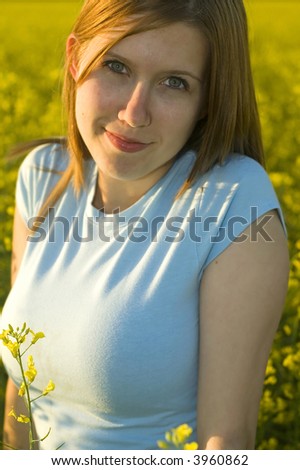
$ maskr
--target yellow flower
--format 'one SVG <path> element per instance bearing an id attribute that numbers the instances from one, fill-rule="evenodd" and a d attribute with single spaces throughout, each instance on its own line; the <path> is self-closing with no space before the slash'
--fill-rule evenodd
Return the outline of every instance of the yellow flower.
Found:
<path id="1" fill-rule="evenodd" d="M 47 387 L 43 390 L 43 395 L 46 395 L 55 389 L 55 385 L 51 379 L 48 383 Z"/>
<path id="2" fill-rule="evenodd" d="M 37 371 L 34 369 L 30 369 L 32 370 L 27 370 L 25 373 L 25 375 L 27 378 L 30 384 L 31 383 L 34 381 L 34 380 L 37 374 Z"/>
<path id="3" fill-rule="evenodd" d="M 283 386 L 283 392 L 284 396 L 291 400 L 295 399 L 294 398 L 294 394 L 293 387 L 291 383 L 285 383 Z"/>
<path id="4" fill-rule="evenodd" d="M 22 397 L 23 396 L 25 395 L 25 384 L 23 381 L 22 383 L 19 390 L 18 395 Z"/>
<path id="5" fill-rule="evenodd" d="M 17 415 L 13 407 L 7 415 L 13 417 L 18 423 L 29 424 L 28 428 L 29 436 L 29 447 L 31 451 L 34 447 L 35 440 L 32 438 L 33 433 L 32 428 L 33 424 L 32 419 L 31 403 L 54 390 L 55 386 L 52 380 L 50 380 L 47 386 L 40 395 L 36 396 L 33 400 L 30 394 L 30 385 L 36 379 L 37 372 L 32 354 L 27 356 L 27 370 L 25 370 L 23 359 L 24 354 L 40 339 L 46 337 L 42 331 L 36 333 L 33 331 L 24 323 L 22 327 L 13 328 L 13 326 L 9 324 L 7 330 L 3 330 L 0 334 L 0 339 L 3 343 L 3 345 L 7 347 L 18 363 L 21 371 L 23 381 L 19 387 L 18 394 L 24 401 L 28 411 L 28 416 L 24 414 Z M 48 432 L 43 438 L 38 440 L 42 441 L 49 435 L 50 428 Z M 29 340 L 29 344 L 24 343 Z M 24 349 L 22 349 L 22 345 L 24 345 Z"/>
<path id="6" fill-rule="evenodd" d="M 17 418 L 17 416 L 13 408 L 12 409 L 8 414 L 8 416 L 11 416 L 15 418 L 16 420 Z"/>
<path id="7" fill-rule="evenodd" d="M 276 376 L 270 375 L 272 376 L 267 377 L 265 380 L 264 384 L 267 385 L 269 384 L 274 385 L 277 383 L 277 379 Z"/>
<path id="8" fill-rule="evenodd" d="M 287 422 L 286 415 L 286 413 L 284 412 L 279 412 L 275 418 L 273 418 L 273 422 L 276 424 L 283 424 Z"/>
<path id="9" fill-rule="evenodd" d="M 191 427 L 186 424 L 182 424 L 176 428 L 171 429 L 170 431 L 166 432 L 165 437 L 166 442 L 161 440 L 157 441 L 158 447 L 162 449 L 172 449 L 193 450 L 198 448 L 198 444 L 195 442 L 188 443 L 187 440 L 191 435 L 193 431 Z"/>
<path id="10" fill-rule="evenodd" d="M 19 344 L 16 342 L 8 341 L 5 345 L 10 351 L 14 358 L 17 358 L 19 351 Z"/>
<path id="11" fill-rule="evenodd" d="M 4 341 L 2 342 L 7 342 L 8 340 L 7 335 L 8 337 L 9 331 L 10 330 L 2 330 L 2 333 L 0 335 L 0 340 Z"/>
<path id="12" fill-rule="evenodd" d="M 296 352 L 298 353 L 292 354 L 288 354 L 283 361 L 283 366 L 285 367 L 292 372 L 296 373 L 297 377 L 299 373 L 300 355 L 300 351 Z"/>
<path id="13" fill-rule="evenodd" d="M 29 367 L 29 369 L 34 367 L 34 363 L 33 356 L 31 355 L 29 355 L 27 359 L 28 369 Z"/>
<path id="14" fill-rule="evenodd" d="M 266 372 L 267 377 L 268 375 L 272 375 L 276 373 L 276 370 L 274 366 L 272 365 L 270 360 L 269 360 L 267 365 Z"/>
<path id="15" fill-rule="evenodd" d="M 14 214 L 14 208 L 13 206 L 9 206 L 6 210 L 6 213 L 11 216 L 15 215 Z"/>
<path id="16" fill-rule="evenodd" d="M 9 237 L 4 237 L 4 239 L 3 240 L 6 251 L 8 251 L 8 252 L 12 250 L 12 239 Z"/>
<path id="17" fill-rule="evenodd" d="M 27 362 L 28 364 L 28 369 L 25 373 L 25 375 L 30 383 L 32 383 L 34 380 L 37 374 L 37 371 L 35 367 L 32 355 L 29 355 L 28 358 Z"/>
<path id="18" fill-rule="evenodd" d="M 288 336 L 290 336 L 292 334 L 292 330 L 290 326 L 286 324 L 283 326 L 284 333 Z"/>
<path id="19" fill-rule="evenodd" d="M 15 418 L 18 422 L 23 423 L 29 423 L 30 419 L 26 415 L 20 414 L 22 415 L 17 416 L 13 408 L 8 414 L 8 416 L 11 416 Z"/>
<path id="20" fill-rule="evenodd" d="M 278 440 L 275 438 L 270 438 L 268 442 L 268 449 L 272 450 L 276 450 L 278 445 Z"/>
<path id="21" fill-rule="evenodd" d="M 28 418 L 26 415 L 21 414 L 17 419 L 17 421 L 21 423 L 25 423 L 25 424 L 30 422 L 29 416 Z"/>
<path id="22" fill-rule="evenodd" d="M 276 407 L 277 411 L 284 411 L 287 407 L 288 406 L 286 400 L 282 399 L 281 397 L 277 397 L 276 403 Z"/>
<path id="23" fill-rule="evenodd" d="M 161 449 L 168 450 L 170 448 L 168 443 L 164 442 L 166 441 L 159 440 L 158 442 L 157 440 L 158 447 Z"/>
<path id="24" fill-rule="evenodd" d="M 33 336 L 31 343 L 34 344 L 40 339 L 45 337 L 45 334 L 42 332 L 34 333 L 31 329 L 30 333 L 31 332 Z"/>
<path id="25" fill-rule="evenodd" d="M 194 442 L 190 442 L 192 443 L 186 443 L 184 446 L 184 450 L 197 450 L 198 448 L 198 443 Z"/>
<path id="26" fill-rule="evenodd" d="M 173 442 L 176 443 L 181 444 L 185 443 L 192 433 L 192 429 L 186 424 L 183 424 L 173 430 Z"/>

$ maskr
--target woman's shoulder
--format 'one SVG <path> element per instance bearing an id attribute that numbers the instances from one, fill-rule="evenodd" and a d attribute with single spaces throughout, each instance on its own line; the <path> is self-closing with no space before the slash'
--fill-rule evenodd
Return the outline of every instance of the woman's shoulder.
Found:
<path id="1" fill-rule="evenodd" d="M 64 146 L 56 143 L 47 143 L 36 147 L 28 153 L 20 165 L 16 185 L 16 203 L 19 210 L 26 222 L 30 217 L 34 217 L 38 214 L 41 202 L 45 200 L 58 181 L 68 165 L 69 159 L 68 154 Z"/>
<path id="2" fill-rule="evenodd" d="M 252 224 L 264 214 L 275 209 L 277 210 L 286 236 L 287 232 L 281 207 L 270 178 L 264 167 L 257 161 L 246 155 L 233 154 L 228 156 L 222 164 L 216 164 L 208 174 L 204 183 L 198 210 L 203 219 L 208 221 L 215 220 L 215 225 L 209 225 L 208 239 L 211 243 L 211 249 L 203 269 Z M 253 229 L 258 230 L 259 224 Z"/>
<path id="3" fill-rule="evenodd" d="M 231 197 L 235 194 L 239 194 L 240 195 L 244 193 L 248 195 L 255 193 L 262 196 L 266 194 L 273 194 L 274 190 L 271 180 L 266 170 L 263 165 L 254 159 L 246 155 L 238 154 L 231 154 L 226 157 L 222 163 L 215 164 L 199 181 L 200 185 L 209 188 L 212 193 L 218 192 L 222 193 L 222 197 L 225 197 L 226 193 Z"/>
<path id="4" fill-rule="evenodd" d="M 270 178 L 264 166 L 254 159 L 246 155 L 238 154 L 234 153 L 227 156 L 223 162 L 215 165 L 200 181 L 200 185 L 206 189 L 206 191 L 214 201 L 220 200 L 233 201 L 231 200 L 241 201 L 246 204 L 251 200 L 260 201 L 264 201 L 267 199 L 274 199 L 276 196 L 275 191 Z"/>
<path id="5" fill-rule="evenodd" d="M 63 144 L 53 143 L 50 142 L 45 144 L 37 146 L 27 154 L 23 161 L 21 165 L 21 170 L 28 172 L 33 172 L 37 173 L 44 172 L 63 172 L 67 168 L 69 161 L 69 156 L 66 148 Z"/>
<path id="6" fill-rule="evenodd" d="M 227 180 L 238 181 L 259 176 L 264 177 L 268 175 L 265 169 L 262 164 L 257 161 L 249 156 L 241 154 L 233 153 L 227 156 L 222 163 L 215 165 L 213 169 L 212 174 Z"/>

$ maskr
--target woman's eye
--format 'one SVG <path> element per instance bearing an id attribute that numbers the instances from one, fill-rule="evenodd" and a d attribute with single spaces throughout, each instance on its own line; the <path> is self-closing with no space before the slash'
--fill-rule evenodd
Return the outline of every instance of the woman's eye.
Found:
<path id="1" fill-rule="evenodd" d="M 170 78 L 166 79 L 164 83 L 169 87 L 175 89 L 177 89 L 188 90 L 189 88 L 187 81 L 178 77 L 168 77 Z"/>
<path id="2" fill-rule="evenodd" d="M 126 69 L 125 65 L 118 61 L 105 61 L 103 65 L 109 68 L 112 72 L 120 74 L 126 73 Z"/>

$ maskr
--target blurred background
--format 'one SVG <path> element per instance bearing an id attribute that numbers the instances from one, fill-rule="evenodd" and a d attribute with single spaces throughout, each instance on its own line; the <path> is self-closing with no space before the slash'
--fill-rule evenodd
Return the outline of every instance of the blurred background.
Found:
<path id="1" fill-rule="evenodd" d="M 299 331 L 300 307 L 300 220 L 300 3 L 296 1 L 275 1 L 245 0 L 248 13 L 252 62 L 262 125 L 268 171 L 282 206 L 288 230 L 291 265 L 289 289 L 284 312 L 273 346 L 266 372 L 265 385 L 260 407 L 256 449 L 300 449 L 300 335 Z M 14 195 L 17 172 L 20 161 L 8 161 L 5 156 L 9 148 L 18 143 L 41 137 L 61 135 L 65 133 L 60 100 L 65 40 L 83 1 L 22 1 L 0 0 L 1 13 L 0 20 L 0 242 L 0 313 L 9 291 L 12 224 L 14 211 Z M 0 358 L 0 441 L 2 433 L 3 405 L 6 377 Z"/>

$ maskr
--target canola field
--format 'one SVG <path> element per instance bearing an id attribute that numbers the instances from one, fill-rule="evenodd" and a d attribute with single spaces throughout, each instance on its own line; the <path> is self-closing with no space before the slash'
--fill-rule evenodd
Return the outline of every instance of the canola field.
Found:
<path id="1" fill-rule="evenodd" d="M 246 0 L 249 22 L 252 60 L 262 123 L 267 164 L 267 168 L 283 208 L 289 236 L 289 246 L 291 263 L 289 289 L 281 322 L 273 346 L 266 372 L 265 383 L 260 409 L 256 445 L 256 449 L 300 449 L 300 267 L 300 112 L 300 3 L 296 1 L 262 1 Z M 9 148 L 17 143 L 41 137 L 64 135 L 64 126 L 60 103 L 60 96 L 65 40 L 82 2 L 78 1 L 18 2 L 1 0 L 0 31 L 0 259 L 0 313 L 9 290 L 12 223 L 14 210 L 14 194 L 17 171 L 20 161 L 7 161 L 5 156 Z M 0 441 L 3 416 L 3 402 L 6 376 L 0 360 Z"/>

